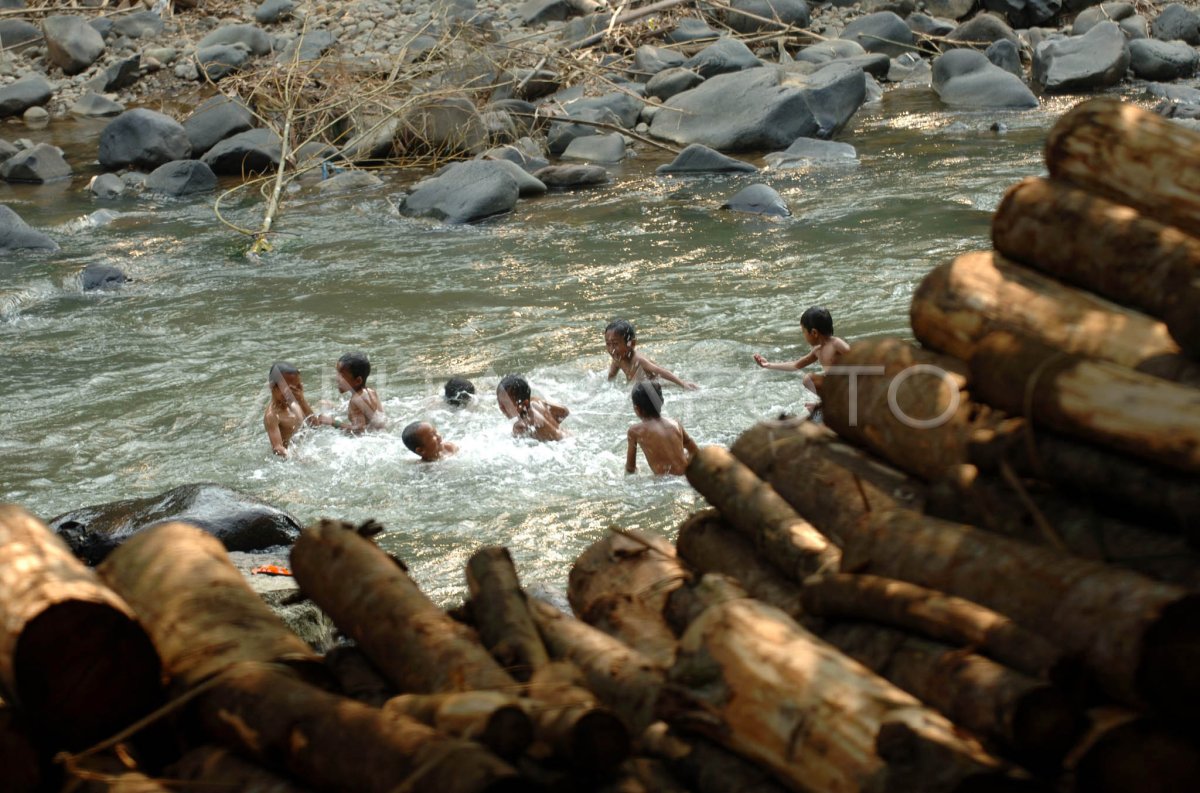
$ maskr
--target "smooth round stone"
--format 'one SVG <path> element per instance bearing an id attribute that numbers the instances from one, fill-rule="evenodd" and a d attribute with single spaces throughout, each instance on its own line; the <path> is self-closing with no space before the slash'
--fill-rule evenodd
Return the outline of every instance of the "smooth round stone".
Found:
<path id="1" fill-rule="evenodd" d="M 42 128 L 48 125 L 51 117 L 44 107 L 36 106 L 27 109 L 23 115 L 23 120 L 26 126 L 33 128 Z"/>

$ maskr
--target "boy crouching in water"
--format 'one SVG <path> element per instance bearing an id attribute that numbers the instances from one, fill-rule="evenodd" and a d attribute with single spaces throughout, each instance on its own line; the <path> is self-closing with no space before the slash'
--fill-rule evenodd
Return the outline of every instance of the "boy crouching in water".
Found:
<path id="1" fill-rule="evenodd" d="M 371 371 L 371 365 L 366 354 L 359 352 L 350 352 L 340 357 L 335 366 L 336 376 L 339 393 L 351 392 L 347 413 L 348 422 L 343 422 L 331 416 L 321 415 L 314 418 L 314 423 L 332 426 L 351 434 L 360 434 L 367 430 L 382 429 L 386 427 L 386 420 L 381 401 L 374 389 L 367 387 L 366 383 Z"/>
<path id="2" fill-rule="evenodd" d="M 640 444 L 647 463 L 655 475 L 683 475 L 692 457 L 698 453 L 698 447 L 678 422 L 661 416 L 661 408 L 663 401 L 661 384 L 653 381 L 641 381 L 633 388 L 631 397 L 635 413 L 642 422 L 629 428 L 626 473 L 635 473 L 637 449 Z"/>
<path id="3" fill-rule="evenodd" d="M 427 422 L 412 422 L 403 429 L 402 436 L 402 441 L 409 450 L 417 454 L 423 462 L 433 462 L 455 454 L 458 450 L 457 445 L 453 443 L 444 441 L 433 425 Z"/>
<path id="4" fill-rule="evenodd" d="M 519 437 L 532 437 L 540 441 L 556 441 L 565 438 L 566 434 L 559 425 L 569 414 L 569 410 L 565 407 L 531 395 L 531 389 L 526 379 L 518 375 L 511 374 L 503 377 L 497 388 L 497 397 L 499 408 L 507 418 L 517 418 L 512 430 L 513 435 Z"/>
<path id="5" fill-rule="evenodd" d="M 270 367 L 268 380 L 271 396 L 264 413 L 264 424 L 274 455 L 287 457 L 290 440 L 300 426 L 312 420 L 313 412 L 305 398 L 299 370 L 292 364 L 285 362 L 277 362 Z"/>

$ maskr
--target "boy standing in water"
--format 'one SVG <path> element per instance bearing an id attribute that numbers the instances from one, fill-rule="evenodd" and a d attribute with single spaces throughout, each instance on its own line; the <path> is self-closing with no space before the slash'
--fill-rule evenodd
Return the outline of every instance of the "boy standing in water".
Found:
<path id="1" fill-rule="evenodd" d="M 527 381 L 519 375 L 510 374 L 501 379 L 497 389 L 498 404 L 503 414 L 509 418 L 518 418 L 512 429 L 513 436 L 525 436 L 532 437 L 540 441 L 554 441 L 563 439 L 566 435 L 559 425 L 569 414 L 569 410 L 565 407 L 531 395 L 531 389 Z"/>
<path id="2" fill-rule="evenodd" d="M 274 454 L 285 457 L 288 453 L 288 446 L 293 435 L 313 414 L 305 398 L 299 372 L 295 366 L 286 362 L 275 362 L 269 370 L 269 383 L 271 398 L 266 407 L 264 415 L 264 425 Z"/>
<path id="3" fill-rule="evenodd" d="M 694 390 L 699 387 L 694 383 L 682 380 L 641 353 L 636 351 L 636 332 L 633 325 L 628 320 L 618 319 L 609 323 L 604 332 L 606 348 L 612 359 L 608 374 L 609 381 L 615 378 L 618 372 L 624 372 L 628 381 L 640 381 L 659 377 L 689 390 Z"/>
<path id="4" fill-rule="evenodd" d="M 457 445 L 449 442 L 444 441 L 433 425 L 427 422 L 414 422 L 406 426 L 402 433 L 402 440 L 407 448 L 417 454 L 423 462 L 433 462 L 454 454 L 458 451 Z"/>
<path id="5" fill-rule="evenodd" d="M 642 381 L 633 388 L 631 397 L 635 413 L 641 421 L 628 429 L 626 473 L 636 472 L 637 447 L 641 447 L 647 463 L 655 475 L 683 475 L 692 457 L 698 453 L 698 447 L 678 422 L 660 416 L 663 400 L 661 384 L 651 381 Z"/>
<path id="6" fill-rule="evenodd" d="M 760 353 L 753 356 L 756 363 L 763 368 L 785 371 L 799 370 L 817 361 L 826 369 L 837 364 L 841 357 L 850 350 L 850 345 L 842 339 L 833 335 L 833 324 L 830 312 L 823 307 L 815 306 L 807 309 L 802 315 L 800 321 L 805 340 L 811 345 L 812 349 L 808 354 L 793 362 L 770 363 Z M 818 388 L 811 375 L 805 374 L 803 382 L 804 387 L 815 394 Z M 806 405 L 812 411 L 818 406 L 820 401 Z"/>
<path id="7" fill-rule="evenodd" d="M 381 402 L 375 391 L 365 385 L 371 370 L 370 362 L 365 353 L 358 352 L 345 353 L 337 362 L 336 368 L 337 381 L 339 393 L 352 392 L 348 407 L 348 422 L 343 422 L 330 416 L 321 415 L 314 420 L 318 423 L 326 424 L 353 434 L 360 434 L 368 429 L 372 430 L 385 428 L 386 423 Z"/>

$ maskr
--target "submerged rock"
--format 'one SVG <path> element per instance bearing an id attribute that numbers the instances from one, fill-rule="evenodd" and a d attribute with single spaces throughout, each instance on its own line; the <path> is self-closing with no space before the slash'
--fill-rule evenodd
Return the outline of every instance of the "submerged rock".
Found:
<path id="1" fill-rule="evenodd" d="M 116 169 L 130 165 L 149 170 L 169 161 L 187 158 L 191 151 L 191 145 L 183 127 L 173 119 L 163 114 L 143 108 L 137 108 L 123 113 L 108 124 L 101 134 L 99 145 L 99 160 L 102 166 L 108 169 Z"/>
<path id="2" fill-rule="evenodd" d="M 519 186 L 510 171 L 494 161 L 476 160 L 452 164 L 434 177 L 418 183 L 410 194 L 404 197 L 399 207 L 403 215 L 418 217 L 429 217 L 449 223 L 466 223 L 509 212 L 516 204 L 519 194 Z"/>
<path id="3" fill-rule="evenodd" d="M 176 197 L 211 191 L 217 187 L 217 177 L 208 165 L 198 160 L 177 160 L 160 165 L 146 177 L 145 188 L 153 192 Z"/>
<path id="4" fill-rule="evenodd" d="M 218 94 L 200 103 L 188 118 L 182 123 L 192 147 L 191 155 L 201 157 L 219 142 L 231 136 L 251 129 L 253 125 L 253 116 L 250 110 L 240 99 Z"/>
<path id="5" fill-rule="evenodd" d="M 595 186 L 607 183 L 608 179 L 607 171 L 602 166 L 578 164 L 580 165 L 552 165 L 535 171 L 533 175 L 551 189 L 571 189 Z"/>
<path id="6" fill-rule="evenodd" d="M 319 183 L 318 191 L 323 195 L 331 195 L 372 189 L 380 187 L 384 184 L 383 180 L 376 175 L 366 171 L 348 171 L 334 176 Z"/>
<path id="7" fill-rule="evenodd" d="M 777 191 L 767 185 L 759 183 L 750 185 L 737 193 L 721 206 L 721 208 L 739 212 L 772 216 L 786 217 L 791 215 L 790 209 Z"/>
<path id="8" fill-rule="evenodd" d="M 94 263 L 86 266 L 79 274 L 81 286 L 84 291 L 91 291 L 101 289 L 114 289 L 119 288 L 131 280 L 120 268 L 112 265 Z"/>
<path id="9" fill-rule="evenodd" d="M 658 167 L 655 172 L 662 175 L 679 174 L 757 172 L 758 168 L 747 162 L 729 157 L 701 144 L 691 144 L 682 150 L 672 162 Z"/>
<path id="10" fill-rule="evenodd" d="M 72 173 L 72 169 L 63 156 L 62 150 L 49 144 L 43 143 L 20 152 L 5 160 L 0 166 L 0 177 L 9 182 L 42 183 L 68 178 Z"/>
<path id="11" fill-rule="evenodd" d="M 32 228 L 13 210 L 6 205 L 0 204 L 0 255 L 8 254 L 18 250 L 38 250 L 55 251 L 59 250 L 58 244 L 45 234 Z"/>
<path id="12" fill-rule="evenodd" d="M 71 105 L 68 111 L 74 115 L 85 117 L 114 117 L 125 111 L 124 106 L 108 98 L 94 92 L 89 92 Z"/>
<path id="13" fill-rule="evenodd" d="M 1021 109 L 1038 107 L 1039 103 L 1036 97 L 1020 78 L 992 63 L 984 54 L 974 50 L 956 49 L 945 53 L 934 61 L 932 69 L 932 87 L 945 104 L 957 107 L 982 108 L 1010 108 Z"/>
<path id="14" fill-rule="evenodd" d="M 781 170 L 805 168 L 816 166 L 841 166 L 858 164 L 857 153 L 853 146 L 846 143 L 806 138 L 799 138 L 784 151 L 767 154 L 764 159 L 772 168 Z"/>
<path id="15" fill-rule="evenodd" d="M 29 108 L 46 104 L 53 95 L 54 87 L 40 74 L 31 73 L 23 76 L 14 82 L 0 89 L 0 118 L 8 116 L 23 114 Z"/>
<path id="16" fill-rule="evenodd" d="M 104 200 L 110 200 L 118 197 L 125 192 L 125 184 L 116 174 L 106 173 L 98 175 L 91 180 L 88 189 L 94 197 Z"/>

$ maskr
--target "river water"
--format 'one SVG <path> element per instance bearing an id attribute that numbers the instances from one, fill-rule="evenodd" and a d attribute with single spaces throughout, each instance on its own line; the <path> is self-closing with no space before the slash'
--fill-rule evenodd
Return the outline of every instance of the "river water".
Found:
<path id="1" fill-rule="evenodd" d="M 61 254 L 10 257 L 0 289 L 0 495 L 47 518 L 81 505 L 155 494 L 185 482 L 216 481 L 249 492 L 292 512 L 302 523 L 323 516 L 384 522 L 381 543 L 407 561 L 414 576 L 436 601 L 451 603 L 464 592 L 463 562 L 481 544 L 506 544 L 531 590 L 560 600 L 571 561 L 611 525 L 667 533 L 703 502 L 682 480 L 624 475 L 625 431 L 634 418 L 624 383 L 607 381 L 602 328 L 614 316 L 636 323 L 641 350 L 702 389 L 689 393 L 668 385 L 665 414 L 679 419 L 699 443 L 728 443 L 759 418 L 802 410 L 805 399 L 798 375 L 758 369 L 751 353 L 784 360 L 807 353 L 798 318 L 809 304 L 829 307 L 838 334 L 850 340 L 881 334 L 908 335 L 908 303 L 924 272 L 962 252 L 989 247 L 989 217 L 1007 186 L 1041 172 L 1044 133 L 1078 98 L 1053 99 L 1029 113 L 947 111 L 928 90 L 896 90 L 861 110 L 839 138 L 858 147 L 858 167 L 680 179 L 653 175 L 666 154 L 640 145 L 639 156 L 612 170 L 611 187 L 521 200 L 513 214 L 476 225 L 449 227 L 398 217 L 387 199 L 415 177 L 390 173 L 387 190 L 325 200 L 305 191 L 289 196 L 272 253 L 259 264 L 242 257 L 246 241 L 216 220 L 209 202 L 134 198 L 100 205 L 83 191 L 87 174 L 50 186 L 0 185 L 0 199 L 61 242 Z M 278 358 L 297 364 L 314 407 L 338 410 L 333 361 L 353 348 L 367 351 L 392 429 L 357 439 L 323 428 L 299 436 L 290 460 L 273 459 L 262 426 L 268 368 Z M 545 445 L 514 441 L 493 396 L 500 375 L 524 372 L 536 392 L 570 407 L 569 440 Z M 717 210 L 724 199 L 756 179 L 773 185 L 791 205 L 792 219 L 771 220 Z M 430 420 L 462 448 L 457 458 L 421 465 L 400 441 L 400 428 L 416 418 Z M 99 123 L 76 123 L 42 131 L 77 163 L 92 160 Z M 137 280 L 118 292 L 83 293 L 76 273 L 92 261 L 119 265 Z M 482 399 L 466 410 L 449 410 L 439 399 L 444 379 L 457 373 L 475 380 Z M 236 197 L 225 210 L 233 222 L 255 226 L 259 204 Z M 102 206 L 118 216 L 96 224 L 87 217 Z"/>

